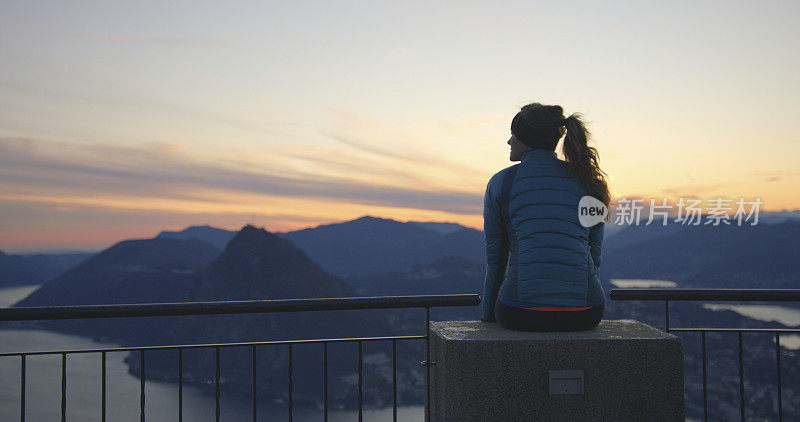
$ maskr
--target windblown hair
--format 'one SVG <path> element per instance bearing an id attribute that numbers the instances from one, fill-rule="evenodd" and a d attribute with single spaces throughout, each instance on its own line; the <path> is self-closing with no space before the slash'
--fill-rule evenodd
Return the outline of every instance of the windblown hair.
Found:
<path id="1" fill-rule="evenodd" d="M 565 126 L 566 134 L 562 149 L 564 155 L 571 168 L 584 185 L 589 195 L 594 197 L 610 208 L 611 202 L 606 173 L 599 168 L 599 156 L 596 148 L 588 145 L 590 135 L 580 113 L 575 113 L 565 118 L 562 107 L 557 105 L 543 105 L 539 103 L 532 103 L 523 107 L 512 124 L 512 128 L 516 125 L 517 130 L 514 135 L 529 147 L 554 151 L 562 134 L 561 126 Z M 524 121 L 524 125 L 520 125 L 519 118 Z"/>

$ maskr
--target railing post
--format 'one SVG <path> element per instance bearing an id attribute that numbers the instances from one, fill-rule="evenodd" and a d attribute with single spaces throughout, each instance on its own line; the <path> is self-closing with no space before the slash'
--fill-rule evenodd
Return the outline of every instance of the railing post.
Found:
<path id="1" fill-rule="evenodd" d="M 323 402 L 324 422 L 328 422 L 328 347 L 328 343 L 324 341 L 323 346 Z"/>
<path id="2" fill-rule="evenodd" d="M 702 358 L 703 380 L 703 401 L 704 417 L 704 421 L 708 420 L 707 394 L 707 364 L 706 341 L 706 332 L 701 330 L 702 352 Z"/>
<path id="3" fill-rule="evenodd" d="M 145 422 L 145 386 L 145 366 L 144 351 L 142 348 L 140 351 L 140 418 L 141 422 Z"/>
<path id="4" fill-rule="evenodd" d="M 62 422 L 66 422 L 66 361 L 66 353 L 62 353 L 61 356 L 62 356 L 61 367 L 62 371 L 61 382 L 61 418 Z"/>
<path id="5" fill-rule="evenodd" d="M 740 406 L 741 421 L 745 421 L 745 406 L 744 383 L 743 354 L 742 333 L 740 330 L 738 333 L 738 343 L 739 377 Z"/>
<path id="6" fill-rule="evenodd" d="M 363 358 L 362 341 L 358 341 L 358 418 L 359 422 L 362 422 L 363 418 Z"/>
<path id="7" fill-rule="evenodd" d="M 21 357 L 21 376 L 20 399 L 21 403 L 20 404 L 20 418 L 21 422 L 25 422 L 25 406 L 26 408 L 25 400 L 26 378 L 26 355 L 22 354 Z"/>
<path id="8" fill-rule="evenodd" d="M 179 422 L 182 422 L 182 418 L 183 388 L 183 359 L 182 348 L 178 348 L 178 418 Z"/>
<path id="9" fill-rule="evenodd" d="M 288 346 L 288 402 L 289 421 L 291 422 L 293 419 L 293 358 L 292 354 L 293 348 L 291 342 Z"/>
<path id="10" fill-rule="evenodd" d="M 778 410 L 778 416 L 779 422 L 782 422 L 782 418 L 783 414 L 782 409 L 782 391 L 781 368 L 781 362 L 780 339 L 780 332 L 775 332 L 776 353 L 777 373 L 777 388 Z"/>
<path id="11" fill-rule="evenodd" d="M 426 422 L 430 421 L 430 351 L 430 308 L 426 306 L 425 309 L 426 314 L 425 327 L 425 348 L 426 352 L 425 369 L 426 373 L 425 378 L 425 383 L 426 393 L 425 406 Z"/>
<path id="12" fill-rule="evenodd" d="M 393 339 L 392 342 L 392 372 L 393 394 L 393 421 L 396 422 L 397 420 L 397 346 L 396 348 L 397 341 Z"/>
<path id="13" fill-rule="evenodd" d="M 256 354 L 257 350 L 256 345 L 251 345 L 252 361 L 252 418 L 253 422 L 257 422 L 257 359 Z"/>
<path id="14" fill-rule="evenodd" d="M 104 350 L 101 354 L 101 361 L 102 359 L 101 367 L 102 377 L 101 410 L 101 420 L 104 422 L 106 421 L 106 353 Z"/>
<path id="15" fill-rule="evenodd" d="M 220 422 L 220 350 L 218 346 L 215 349 L 215 408 L 216 422 Z"/>

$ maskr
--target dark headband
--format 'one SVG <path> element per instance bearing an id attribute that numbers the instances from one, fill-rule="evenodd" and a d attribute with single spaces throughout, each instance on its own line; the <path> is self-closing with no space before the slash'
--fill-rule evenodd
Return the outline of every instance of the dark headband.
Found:
<path id="1" fill-rule="evenodd" d="M 527 146 L 534 149 L 542 149 L 555 150 L 556 144 L 548 145 L 552 143 L 553 139 L 557 142 L 560 137 L 557 132 L 559 127 L 566 124 L 567 119 L 564 119 L 561 125 L 552 127 L 534 127 L 530 125 L 523 115 L 523 112 L 519 111 L 514 117 L 511 124 L 511 131 L 514 136 Z"/>

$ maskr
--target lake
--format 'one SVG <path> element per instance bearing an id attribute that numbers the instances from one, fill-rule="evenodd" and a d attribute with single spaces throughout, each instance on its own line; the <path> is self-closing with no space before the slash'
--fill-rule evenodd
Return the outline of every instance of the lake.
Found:
<path id="1" fill-rule="evenodd" d="M 776 305 L 748 305 L 728 304 L 704 303 L 702 307 L 712 310 L 730 310 L 749 318 L 765 322 L 776 321 L 788 327 L 796 327 L 800 326 L 800 309 Z M 800 350 L 800 335 L 794 334 L 780 334 L 781 347 L 792 350 Z"/>
<path id="2" fill-rule="evenodd" d="M 800 309 L 776 305 L 721 304 L 713 303 L 704 303 L 701 307 L 712 310 L 730 310 L 738 313 L 743 316 L 753 319 L 766 322 L 775 321 L 787 326 L 788 327 L 796 327 L 800 326 Z M 609 279 L 610 283 L 616 287 L 625 288 L 672 288 L 677 287 L 677 283 L 673 281 L 649 279 Z M 782 347 L 792 350 L 800 350 L 800 335 L 792 334 L 782 334 L 780 337 Z"/>
<path id="3" fill-rule="evenodd" d="M 669 288 L 676 287 L 678 284 L 673 281 L 646 279 L 609 279 L 610 283 L 617 287 L 624 288 Z"/>
<path id="4" fill-rule="evenodd" d="M 61 356 L 29 356 L 26 360 L 26 421 L 51 421 L 60 419 L 61 392 Z M 67 356 L 67 419 L 80 421 L 101 420 L 101 362 L 99 353 L 71 355 Z M 127 352 L 107 353 L 107 419 L 113 421 L 139 421 L 140 379 L 127 373 L 128 367 L 124 362 Z M 42 350 L 117 348 L 119 344 L 98 342 L 83 337 L 38 330 L 0 329 L 0 353 Z M 0 421 L 19 420 L 20 402 L 20 357 L 0 357 Z M 147 380 L 146 385 L 146 413 L 148 421 L 175 421 L 178 414 L 178 389 L 176 384 Z M 215 397 L 203 394 L 195 387 L 183 386 L 183 415 L 185 421 L 213 421 L 215 417 Z M 221 420 L 230 421 L 251 420 L 252 401 L 242 398 L 223 396 L 221 400 Z M 286 404 L 258 403 L 258 421 L 288 420 L 288 409 Z M 0 303 L 4 307 L 14 303 L 34 291 L 36 286 L 0 289 Z M 424 420 L 424 408 L 420 406 L 404 406 L 398 408 L 398 420 L 419 421 Z M 323 419 L 322 410 L 294 407 L 293 417 L 299 421 L 319 421 Z M 363 411 L 364 421 L 392 421 L 392 408 Z M 357 412 L 329 410 L 329 421 L 351 421 L 357 418 Z"/>

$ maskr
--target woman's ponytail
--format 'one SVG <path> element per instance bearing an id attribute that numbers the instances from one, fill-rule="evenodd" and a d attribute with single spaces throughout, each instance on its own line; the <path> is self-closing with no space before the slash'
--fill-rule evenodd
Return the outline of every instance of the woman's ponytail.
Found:
<path id="1" fill-rule="evenodd" d="M 599 168 L 597 149 L 588 145 L 589 133 L 579 113 L 575 113 L 564 119 L 563 124 L 566 128 L 566 134 L 563 146 L 563 152 L 567 162 L 585 186 L 589 195 L 601 201 L 606 207 L 610 207 L 610 195 L 605 173 Z"/>

